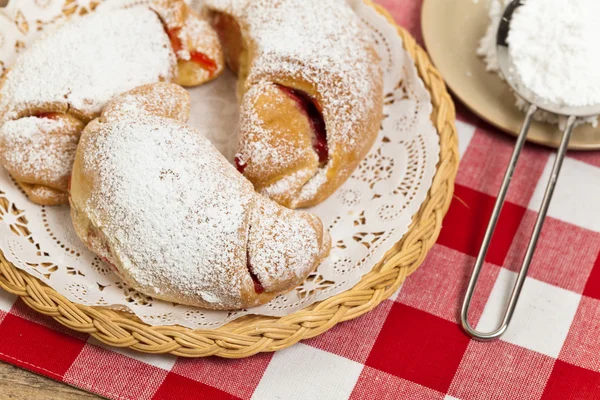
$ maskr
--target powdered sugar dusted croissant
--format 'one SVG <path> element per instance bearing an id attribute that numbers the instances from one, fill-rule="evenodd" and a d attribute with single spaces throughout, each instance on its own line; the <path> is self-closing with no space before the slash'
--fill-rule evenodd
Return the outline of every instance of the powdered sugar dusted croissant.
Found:
<path id="1" fill-rule="evenodd" d="M 6 121 L 0 129 L 0 162 L 6 169 L 20 184 L 31 200 L 44 205 L 62 204 L 66 202 L 69 177 L 79 137 L 84 125 L 80 120 L 66 113 L 42 113 L 35 116 L 25 117 L 19 119 Z"/>
<path id="2" fill-rule="evenodd" d="M 278 294 L 290 290 L 303 281 L 329 253 L 330 239 L 318 218 L 310 214 L 286 209 L 256 193 L 250 182 L 237 172 L 203 135 L 180 121 L 189 108 L 188 94 L 176 85 L 158 84 L 140 88 L 118 97 L 107 106 L 101 118 L 89 124 L 82 135 L 73 169 L 70 196 L 72 218 L 77 233 L 90 249 L 108 261 L 125 281 L 141 292 L 164 300 L 215 309 L 240 309 L 265 303 Z M 175 111 L 174 104 L 179 104 L 182 112 Z M 157 100 L 164 101 L 165 107 L 158 106 Z"/>
<path id="3" fill-rule="evenodd" d="M 188 85 L 200 84 L 217 76 L 223 69 L 223 58 L 216 34 L 208 24 L 188 9 L 182 0 L 161 0 L 156 2 L 156 11 L 144 5 L 128 9 L 100 11 L 71 21 L 33 45 L 19 57 L 0 83 L 0 162 L 20 184 L 34 202 L 47 205 L 63 204 L 67 202 L 67 184 L 80 134 L 85 125 L 99 114 L 107 101 L 119 94 L 143 84 L 161 81 L 176 81 Z"/>
<path id="4" fill-rule="evenodd" d="M 186 5 L 183 0 L 154 0 L 150 6 L 159 16 L 170 39 L 172 48 L 177 57 L 178 73 L 175 82 L 186 87 L 200 85 L 219 76 L 223 70 L 224 66 L 223 54 L 217 34 L 211 27 L 209 23 Z"/>
<path id="5" fill-rule="evenodd" d="M 207 0 L 206 4 L 213 25 L 219 34 L 228 65 L 239 77 L 238 91 L 242 99 L 240 137 L 237 160 L 238 168 L 254 185 L 256 189 L 282 204 L 291 207 L 313 206 L 325 199 L 346 180 L 367 153 L 375 139 L 381 123 L 383 104 L 383 74 L 379 64 L 380 60 L 367 30 L 344 0 Z"/>

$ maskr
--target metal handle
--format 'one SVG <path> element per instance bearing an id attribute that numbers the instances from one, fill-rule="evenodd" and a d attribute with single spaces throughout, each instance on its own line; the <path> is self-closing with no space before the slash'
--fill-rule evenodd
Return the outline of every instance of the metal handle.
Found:
<path id="1" fill-rule="evenodd" d="M 492 332 L 481 332 L 472 328 L 468 321 L 468 312 L 475 287 L 497 223 L 502 209 L 509 186 L 534 115 L 537 110 L 536 105 L 530 105 L 516 143 L 496 201 L 487 230 L 470 279 L 461 311 L 461 323 L 464 330 L 473 338 L 484 341 L 499 338 L 506 330 L 511 320 L 523 286 L 528 269 L 534 254 L 537 243 L 552 197 L 573 129 L 577 118 L 571 115 L 565 128 L 540 209 L 526 252 L 524 259 L 500 326 Z"/>

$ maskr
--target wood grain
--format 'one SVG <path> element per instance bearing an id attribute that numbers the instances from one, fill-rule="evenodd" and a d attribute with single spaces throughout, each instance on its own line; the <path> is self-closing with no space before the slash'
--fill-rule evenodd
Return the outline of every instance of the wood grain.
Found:
<path id="1" fill-rule="evenodd" d="M 29 400 L 33 399 L 56 400 L 96 400 L 102 398 L 95 395 L 52 380 L 18 368 L 11 365 L 0 362 L 0 400 Z"/>

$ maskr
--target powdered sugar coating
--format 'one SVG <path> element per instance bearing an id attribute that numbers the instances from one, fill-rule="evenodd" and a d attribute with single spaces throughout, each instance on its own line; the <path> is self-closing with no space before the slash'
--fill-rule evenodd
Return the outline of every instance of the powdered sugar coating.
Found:
<path id="1" fill-rule="evenodd" d="M 47 186 L 26 183 L 22 182 L 17 182 L 21 188 L 27 195 L 29 199 L 38 204 L 51 206 L 52 205 L 68 204 L 68 196 L 67 192 L 51 188 Z"/>
<path id="2" fill-rule="evenodd" d="M 11 173 L 25 182 L 32 183 L 40 183 L 51 186 L 57 189 L 66 190 L 68 180 L 71 170 L 79 137 L 79 129 L 75 127 L 69 127 L 64 119 L 54 119 L 31 117 L 27 117 L 12 121 L 7 121 L 0 129 L 0 158 L 4 167 Z"/>
<path id="3" fill-rule="evenodd" d="M 179 64 L 179 83 L 185 86 L 194 86 L 212 79 L 220 75 L 224 67 L 223 56 L 217 35 L 208 22 L 185 4 L 184 0 L 154 0 L 149 6 L 158 13 L 173 44 Z M 201 55 L 214 63 L 214 70 L 203 65 L 194 59 L 194 55 Z"/>
<path id="4" fill-rule="evenodd" d="M 35 185 L 30 189 L 30 193 L 33 195 L 43 198 L 49 198 L 53 196 L 67 196 L 67 194 L 62 192 L 58 192 L 50 188 L 45 186 Z"/>
<path id="5" fill-rule="evenodd" d="M 116 120 L 92 122 L 84 131 L 73 174 L 72 201 L 75 221 L 81 221 L 80 215 L 85 215 L 93 228 L 82 237 L 92 249 L 114 263 L 125 280 L 142 292 L 167 300 L 213 308 L 233 309 L 256 304 L 254 285 L 246 262 L 249 254 L 252 269 L 267 292 L 276 293 L 281 290 L 289 290 L 306 276 L 328 252 L 329 244 L 318 219 L 308 214 L 286 210 L 254 192 L 252 185 L 238 173 L 204 136 L 188 126 L 174 120 L 155 116 L 129 116 Z M 78 195 L 80 188 L 89 184 L 92 189 L 83 204 Z M 98 230 L 91 238 L 89 232 Z"/>
<path id="6" fill-rule="evenodd" d="M 315 224 L 312 227 L 308 219 L 297 218 L 293 213 L 299 213 L 281 207 L 271 201 L 259 201 L 252 213 L 251 226 L 248 237 L 248 247 L 249 263 L 252 267 L 252 271 L 267 291 L 275 292 L 284 290 L 290 287 L 290 281 L 295 286 L 304 280 L 309 271 L 305 268 L 289 268 L 290 265 L 305 266 L 315 265 L 314 260 L 324 257 L 321 241 L 315 240 L 315 231 L 321 231 L 322 227 Z M 322 242 L 328 243 L 330 239 L 327 234 Z"/>
<path id="7" fill-rule="evenodd" d="M 188 92 L 181 87 L 168 83 L 161 82 L 141 86 L 122 94 L 117 97 L 106 106 L 102 113 L 103 120 L 118 120 L 126 118 L 131 119 L 140 118 L 149 114 L 175 119 L 181 122 L 186 122 L 189 116 L 190 110 L 190 96 Z"/>
<path id="8" fill-rule="evenodd" d="M 178 58 L 184 60 L 190 60 L 191 56 L 190 52 L 195 51 L 202 53 L 209 57 L 211 60 L 218 61 L 223 57 L 220 51 L 220 46 L 218 38 L 214 31 L 208 22 L 191 13 L 186 20 L 184 25 L 178 33 L 179 37 L 184 47 L 178 53 Z"/>
<path id="9" fill-rule="evenodd" d="M 34 110 L 50 106 L 53 111 L 69 111 L 90 118 L 99 113 L 106 102 L 116 95 L 143 84 L 164 80 L 170 80 L 174 77 L 176 61 L 169 40 L 157 15 L 147 7 L 136 7 L 128 9 L 94 13 L 71 21 L 32 46 L 18 58 L 6 77 L 6 81 L 0 92 L 0 122 L 30 114 Z"/>
<path id="10" fill-rule="evenodd" d="M 94 225 L 100 227 L 110 244 L 111 252 L 129 276 L 150 294 L 161 295 L 161 287 L 178 287 L 186 298 L 200 297 L 209 302 L 233 303 L 238 296 L 242 284 L 240 276 L 233 271 L 241 262 L 245 269 L 246 215 L 252 200 L 250 183 L 234 177 L 236 173 L 223 159 L 205 156 L 214 152 L 211 144 L 192 129 L 168 119 L 153 118 L 140 121 L 127 119 L 99 125 L 98 131 L 88 137 L 89 141 L 83 160 L 83 172 L 89 174 L 98 173 L 97 185 L 84 210 Z"/>
<path id="11" fill-rule="evenodd" d="M 274 82 L 306 92 L 318 101 L 327 127 L 327 140 L 331 157 L 324 168 L 329 179 L 321 182 L 336 187 L 347 178 L 355 167 L 354 161 L 348 162 L 346 154 L 365 154 L 376 135 L 382 108 L 382 73 L 368 31 L 344 0 L 207 0 L 206 5 L 213 10 L 231 15 L 237 20 L 250 53 L 251 63 L 243 91 L 262 82 Z M 240 153 L 245 159 L 264 166 L 265 170 L 271 167 L 264 156 L 263 146 L 258 146 L 256 152 L 245 143 L 240 143 Z M 297 194 L 297 204 L 312 199 L 316 191 L 312 188 L 302 189 Z M 242 107 L 242 114 L 256 112 L 250 107 Z M 261 136 L 261 126 L 254 126 L 247 129 L 256 129 L 256 137 Z M 242 118 L 252 119 L 252 114 Z"/>
<path id="12" fill-rule="evenodd" d="M 206 5 L 214 9 L 233 15 L 242 26 L 242 30 L 247 32 L 246 39 L 252 42 L 256 51 L 247 84 L 250 85 L 281 73 L 314 86 L 321 95 L 324 107 L 329 107 L 331 112 L 353 109 L 360 113 L 375 105 L 369 102 L 369 95 L 373 87 L 369 84 L 372 76 L 380 74 L 378 64 L 373 59 L 369 46 L 372 40 L 358 18 L 344 0 L 207 0 Z M 334 129 L 342 134 L 350 134 L 349 129 Z M 349 125 L 351 121 L 336 121 L 340 126 Z M 356 138 L 348 137 L 352 141 Z M 364 99 L 366 103 L 359 102 Z"/>
<path id="13" fill-rule="evenodd" d="M 296 136 L 310 131 L 309 135 L 313 133 L 307 116 L 297 114 L 291 115 L 285 113 L 291 110 L 298 111 L 295 102 L 278 89 L 277 85 L 262 83 L 250 87 L 244 97 L 242 105 L 243 112 L 240 122 L 242 133 L 245 137 L 243 144 L 244 155 L 251 156 L 252 161 L 256 164 L 267 165 L 278 170 L 286 169 L 290 165 L 299 163 L 303 160 L 310 159 L 317 165 L 318 159 L 312 148 L 311 140 L 308 140 L 308 146 L 300 150 L 298 142 L 302 140 Z M 259 107 L 261 112 L 257 112 Z"/>
<path id="14" fill-rule="evenodd" d="M 195 76 L 186 76 L 186 78 L 191 79 L 196 82 L 205 82 L 221 74 L 224 68 L 223 56 L 218 37 L 215 32 L 207 21 L 202 19 L 191 11 L 181 29 L 177 30 L 177 36 L 181 44 L 181 48 L 177 53 L 177 57 L 180 61 L 180 76 L 191 74 Z M 197 64 L 194 60 L 194 56 L 200 54 L 206 57 L 214 64 L 214 71 Z M 182 66 L 186 61 L 190 63 L 193 68 Z"/>
<path id="15" fill-rule="evenodd" d="M 287 176 L 260 190 L 260 193 L 276 201 L 280 198 L 286 198 L 290 191 L 302 184 L 314 176 L 312 171 L 307 169 L 299 170 Z"/>

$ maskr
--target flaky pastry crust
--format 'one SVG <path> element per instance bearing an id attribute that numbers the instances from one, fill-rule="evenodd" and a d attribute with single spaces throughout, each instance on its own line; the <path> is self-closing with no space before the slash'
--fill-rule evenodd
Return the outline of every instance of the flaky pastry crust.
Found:
<path id="1" fill-rule="evenodd" d="M 319 219 L 311 214 L 287 209 L 255 192 L 252 186 L 212 145 L 204 136 L 181 121 L 189 108 L 189 95 L 176 85 L 163 83 L 139 88 L 118 97 L 108 104 L 102 116 L 86 126 L 79 145 L 73 170 L 70 197 L 72 219 L 77 234 L 90 249 L 112 265 L 115 270 L 129 285 L 143 293 L 164 300 L 213 309 L 240 309 L 264 304 L 277 295 L 291 290 L 303 281 L 330 252 L 330 238 Z M 163 100 L 165 107 L 156 106 L 155 100 Z M 138 111 L 127 113 L 133 103 Z M 181 112 L 174 110 L 177 103 Z"/>

